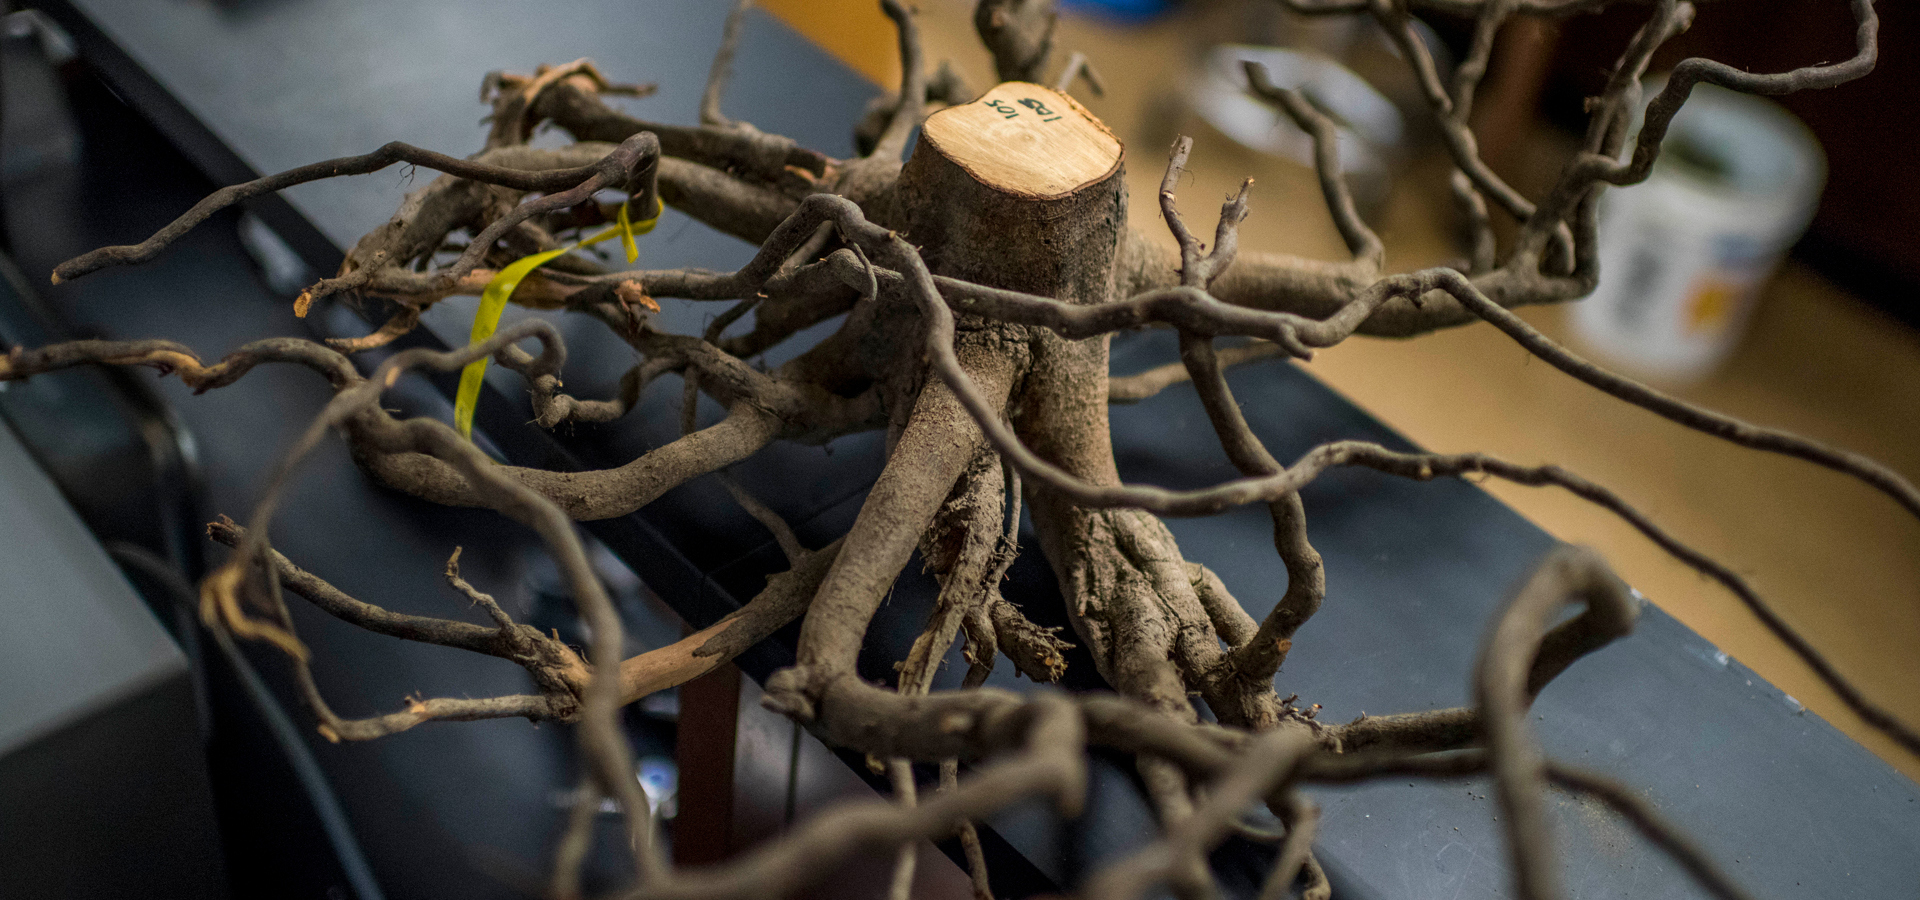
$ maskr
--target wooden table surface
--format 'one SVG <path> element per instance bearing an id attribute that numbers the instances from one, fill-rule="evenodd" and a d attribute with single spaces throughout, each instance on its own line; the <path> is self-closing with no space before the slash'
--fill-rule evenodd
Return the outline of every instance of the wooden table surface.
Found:
<path id="1" fill-rule="evenodd" d="M 1356 339 L 1320 354 L 1307 369 L 1421 445 L 1442 452 L 1484 451 L 1524 464 L 1554 462 L 1612 488 L 1676 535 L 1740 572 L 1869 695 L 1910 722 L 1920 722 L 1920 529 L 1889 500 L 1856 482 L 1801 462 L 1731 447 L 1611 399 L 1536 361 L 1495 329 L 1478 325 L 1407 341 Z M 1898 325 L 1791 260 L 1768 287 L 1741 348 L 1715 376 L 1674 392 L 1708 407 L 1865 453 L 1920 481 L 1920 334 Z M 1085 51 L 1107 81 L 1106 97 L 1091 98 L 1082 84 L 1072 92 L 1119 134 L 1133 153 L 1129 170 L 1134 226 L 1165 235 L 1153 198 L 1164 167 L 1164 149 L 1177 132 L 1196 138 L 1190 173 L 1180 187 L 1183 211 L 1209 231 L 1214 206 L 1246 177 L 1255 177 L 1253 214 L 1241 230 L 1242 247 L 1333 259 L 1345 255 L 1308 170 L 1242 148 L 1169 103 L 1194 39 L 1178 20 L 1129 29 L 1068 15 L 1056 35 L 1057 54 Z M 1488 482 L 1485 488 L 1561 539 L 1599 548 L 1628 582 L 1698 632 L 1906 772 L 1920 778 L 1920 763 L 1869 731 L 1729 594 L 1666 555 L 1612 515 L 1559 491 Z M 871 0 L 762 0 L 760 4 L 881 85 L 898 83 L 893 29 Z M 1423 159 L 1402 174 L 1381 228 L 1395 271 L 1434 265 L 1458 253 L 1450 244 L 1444 162 Z M 968 0 L 919 0 L 920 21 L 930 64 L 949 59 L 977 90 L 991 85 L 991 63 L 972 33 Z M 1526 169 L 1550 173 L 1566 140 L 1541 129 L 1519 154 Z M 1564 334 L 1563 309 L 1534 308 L 1524 317 L 1556 338 Z"/>

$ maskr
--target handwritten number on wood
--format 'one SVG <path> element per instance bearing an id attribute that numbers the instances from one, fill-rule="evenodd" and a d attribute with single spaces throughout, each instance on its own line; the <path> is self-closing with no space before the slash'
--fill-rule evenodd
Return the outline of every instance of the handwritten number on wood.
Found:
<path id="1" fill-rule="evenodd" d="M 1031 98 L 1024 98 L 1017 101 L 1020 105 L 1028 108 L 1042 117 L 1041 121 L 1050 122 L 1062 119 L 1062 115 L 1054 112 L 1041 101 Z M 1010 119 L 1017 118 L 1021 112 L 1003 99 L 985 100 L 985 106 L 1002 115 L 1003 119 Z"/>
<path id="2" fill-rule="evenodd" d="M 1048 122 L 1055 121 L 1061 118 L 1061 114 L 1056 114 L 1041 101 L 1031 98 L 1023 98 L 1018 103 L 1029 108 L 1039 115 L 1043 117 L 1042 122 Z"/>

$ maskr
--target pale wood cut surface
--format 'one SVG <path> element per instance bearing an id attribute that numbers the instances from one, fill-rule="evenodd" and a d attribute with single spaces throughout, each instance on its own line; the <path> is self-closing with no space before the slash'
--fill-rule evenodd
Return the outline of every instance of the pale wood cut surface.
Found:
<path id="1" fill-rule="evenodd" d="M 1039 85 L 1011 81 L 997 86 L 974 102 L 945 109 L 928 118 L 922 137 L 984 185 L 1008 193 L 1043 199 L 1061 198 L 1112 173 L 1122 159 L 1122 145 L 1107 127 L 1068 96 Z"/>

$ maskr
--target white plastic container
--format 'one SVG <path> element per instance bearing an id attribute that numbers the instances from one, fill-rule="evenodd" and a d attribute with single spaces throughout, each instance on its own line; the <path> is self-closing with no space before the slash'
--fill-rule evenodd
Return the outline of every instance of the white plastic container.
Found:
<path id="1" fill-rule="evenodd" d="M 1709 374 L 1737 345 L 1758 294 L 1789 245 L 1803 233 L 1814 212 L 1825 178 L 1824 154 L 1809 129 L 1782 108 L 1764 99 L 1701 83 L 1673 122 L 1660 158 L 1645 184 L 1609 190 L 1603 197 L 1599 229 L 1600 280 L 1594 294 L 1573 306 L 1574 333 L 1598 357 L 1642 376 L 1671 383 L 1689 382 Z M 1665 83 L 1662 78 L 1648 83 L 1644 96 L 1650 100 Z"/>

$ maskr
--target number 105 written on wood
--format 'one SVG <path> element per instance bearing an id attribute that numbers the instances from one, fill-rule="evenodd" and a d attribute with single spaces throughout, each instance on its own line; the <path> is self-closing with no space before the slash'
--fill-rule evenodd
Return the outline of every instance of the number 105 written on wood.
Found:
<path id="1" fill-rule="evenodd" d="M 1018 101 L 1019 106 L 1025 106 L 1041 117 L 1043 122 L 1050 122 L 1062 118 L 1061 114 L 1054 112 L 1041 101 L 1030 98 L 1023 98 Z M 983 102 L 987 107 L 999 113 L 1006 119 L 1012 119 L 1020 116 L 1020 110 L 1013 105 L 1002 99 L 994 99 Z"/>

